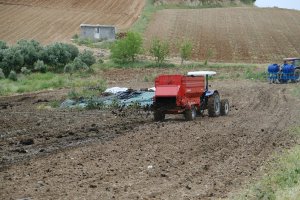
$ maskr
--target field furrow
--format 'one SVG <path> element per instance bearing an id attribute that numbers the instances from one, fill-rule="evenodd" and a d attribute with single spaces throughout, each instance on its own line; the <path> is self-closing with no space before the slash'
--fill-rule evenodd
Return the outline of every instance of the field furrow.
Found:
<path id="1" fill-rule="evenodd" d="M 300 39 L 299 35 L 300 25 L 300 11 L 271 8 L 262 9 L 260 8 L 248 8 L 224 8 L 184 10 L 185 9 L 177 10 L 163 10 L 156 13 L 145 34 L 146 40 L 146 46 L 149 46 L 151 38 L 157 37 L 168 40 L 172 45 L 183 38 L 191 40 L 195 44 L 194 47 L 193 59 L 198 60 L 206 60 L 208 50 L 212 51 L 212 61 L 236 62 L 264 63 L 266 62 L 277 62 L 281 61 L 283 57 L 296 57 L 300 55 Z M 178 55 L 178 49 L 172 47 L 172 53 Z"/>
<path id="2" fill-rule="evenodd" d="M 80 24 L 86 23 L 97 24 L 112 25 L 116 26 L 118 30 L 126 30 L 136 21 L 144 6 L 145 1 L 136 0 L 132 1 L 124 0 L 117 0 L 109 1 L 101 0 L 83 1 L 73 0 L 49 1 L 43 0 L 39 1 L 31 0 L 20 1 L 8 0 L 2 0 L 0 3 L 0 40 L 4 40 L 10 43 L 14 43 L 21 39 L 35 39 L 43 43 L 49 43 L 59 41 L 68 42 L 74 34 L 79 33 Z"/>

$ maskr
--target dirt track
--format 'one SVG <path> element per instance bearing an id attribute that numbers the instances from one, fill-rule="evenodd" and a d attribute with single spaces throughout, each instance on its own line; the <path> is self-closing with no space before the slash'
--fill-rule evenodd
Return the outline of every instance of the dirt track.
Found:
<path id="1" fill-rule="evenodd" d="M 275 152 L 295 144 L 294 137 L 288 134 L 288 129 L 299 123 L 299 114 L 300 105 L 299 101 L 290 95 L 290 90 L 300 85 L 270 85 L 266 83 L 239 80 L 241 81 L 223 81 L 213 82 L 212 86 L 219 89 L 223 97 L 228 98 L 231 104 L 230 116 L 216 118 L 202 117 L 192 122 L 185 122 L 181 116 L 169 116 L 165 122 L 159 123 L 152 122 L 152 116 L 128 114 L 124 117 L 115 115 L 110 112 L 94 111 L 36 110 L 46 100 L 60 99 L 66 91 L 55 91 L 15 97 L 0 97 L 0 131 L 1 135 L 0 146 L 1 161 L 0 166 L 0 199 L 12 199 L 29 197 L 33 199 L 127 199 L 213 199 L 226 197 L 229 192 L 236 189 L 253 177 L 257 176 L 259 167 Z M 21 145 L 20 140 L 29 138 L 35 139 L 33 145 Z"/>

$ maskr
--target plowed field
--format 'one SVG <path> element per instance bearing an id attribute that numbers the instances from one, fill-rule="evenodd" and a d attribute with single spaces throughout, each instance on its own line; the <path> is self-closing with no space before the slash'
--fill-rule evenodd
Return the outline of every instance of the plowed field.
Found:
<path id="1" fill-rule="evenodd" d="M 38 1 L 32 0 L 26 0 L 22 1 L 14 0 L 0 0 L 0 40 L 4 40 L 12 43 L 24 38 L 27 39 L 35 39 L 44 43 L 47 43 L 57 41 L 69 41 L 75 33 L 79 33 L 79 27 L 81 23 L 94 24 L 116 25 L 118 29 L 126 29 L 130 27 L 133 22 L 137 19 L 144 6 L 144 0 L 112 0 L 108 1 L 104 0 L 81 0 L 83 1 L 75 0 L 42 0 Z"/>
<path id="2" fill-rule="evenodd" d="M 212 87 L 220 91 L 222 98 L 228 98 L 230 102 L 230 115 L 223 117 L 211 118 L 206 115 L 188 123 L 180 116 L 168 116 L 165 122 L 154 122 L 152 116 L 145 113 L 126 112 L 120 115 L 110 111 L 96 110 L 81 110 L 39 109 L 46 101 L 61 100 L 67 91 L 53 91 L 0 98 L 0 199 L 128 199 L 216 199 L 228 197 L 228 193 L 239 188 L 253 178 L 260 174 L 259 169 L 275 153 L 296 144 L 295 138 L 287 131 L 292 127 L 299 126 L 300 101 L 291 95 L 291 90 L 300 86 L 296 84 L 276 85 L 246 80 L 225 80 L 211 82 Z M 120 84 L 135 86 L 146 84 L 138 79 L 146 70 L 124 69 L 116 69 L 111 72 L 107 71 L 103 72 L 109 83 Z M 147 69 L 147 73 L 166 73 L 165 69 Z M 29 138 L 33 140 L 31 144 L 25 143 Z M 149 82 L 148 87 L 153 85 Z M 123 80 L 124 75 L 127 79 Z"/>
<path id="3" fill-rule="evenodd" d="M 204 60 L 210 48 L 213 55 L 211 60 L 230 62 L 238 62 L 259 63 L 281 61 L 283 57 L 291 57 L 300 55 L 300 12 L 291 10 L 279 9 L 241 8 L 217 8 L 215 9 L 183 10 L 163 10 L 156 13 L 145 34 L 148 45 L 151 38 L 156 37 L 163 38 L 169 40 L 172 45 L 172 52 L 176 54 L 176 43 L 184 38 L 191 40 L 194 45 L 193 59 Z"/>

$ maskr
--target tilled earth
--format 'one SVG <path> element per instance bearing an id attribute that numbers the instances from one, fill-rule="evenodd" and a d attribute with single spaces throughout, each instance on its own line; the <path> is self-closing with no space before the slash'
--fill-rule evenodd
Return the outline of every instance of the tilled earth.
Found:
<path id="1" fill-rule="evenodd" d="M 225 81 L 211 82 L 213 88 L 217 88 L 223 98 L 228 98 L 230 102 L 230 113 L 227 117 L 210 118 L 206 115 L 191 122 L 185 122 L 182 116 L 168 116 L 165 122 L 154 122 L 151 113 L 139 111 L 68 110 L 50 109 L 45 106 L 49 101 L 62 100 L 67 92 L 63 90 L 36 93 L 0 98 L 0 199 L 17 199 L 21 198 L 38 199 L 215 199 L 228 197 L 229 192 L 237 189 L 259 174 L 259 169 L 274 153 L 290 147 L 297 143 L 295 137 L 288 133 L 290 128 L 299 125 L 300 101 L 291 95 L 291 90 L 300 84 L 272 85 L 260 82 L 239 80 L 235 81 Z"/>

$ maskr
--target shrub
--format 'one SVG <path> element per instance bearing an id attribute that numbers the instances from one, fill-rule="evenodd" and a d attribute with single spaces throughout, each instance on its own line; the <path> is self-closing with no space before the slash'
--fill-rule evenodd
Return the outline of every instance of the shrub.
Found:
<path id="1" fill-rule="evenodd" d="M 27 67 L 23 67 L 22 66 L 21 71 L 24 75 L 29 75 L 31 72 L 32 71 L 26 68 Z"/>
<path id="2" fill-rule="evenodd" d="M 46 46 L 42 57 L 44 62 L 49 65 L 55 68 L 54 69 L 54 70 L 59 71 L 61 71 L 67 63 L 68 63 L 73 60 L 74 55 L 75 55 L 73 51 L 74 51 L 73 47 L 72 47 L 69 45 L 61 43 L 55 43 L 47 46 Z"/>
<path id="3" fill-rule="evenodd" d="M 65 44 L 66 46 L 65 45 L 66 51 L 68 51 L 71 55 L 71 60 L 74 60 L 79 54 L 79 50 L 75 45 L 69 44 Z"/>
<path id="4" fill-rule="evenodd" d="M 34 70 L 42 73 L 46 73 L 47 71 L 47 67 L 42 60 L 39 60 L 35 62 L 34 65 Z"/>
<path id="5" fill-rule="evenodd" d="M 0 79 L 5 79 L 5 76 L 2 69 L 0 67 Z"/>
<path id="6" fill-rule="evenodd" d="M 67 64 L 64 68 L 64 72 L 67 73 L 73 73 L 74 71 L 81 70 L 85 70 L 90 68 L 78 57 L 76 58 L 75 58 L 73 62 Z"/>
<path id="7" fill-rule="evenodd" d="M 0 50 L 3 49 L 7 49 L 8 47 L 6 43 L 7 42 L 5 42 L 1 40 L 0 41 Z"/>
<path id="8" fill-rule="evenodd" d="M 8 76 L 9 79 L 15 81 L 17 81 L 17 73 L 16 72 L 12 70 L 12 72 L 11 70 Z"/>
<path id="9" fill-rule="evenodd" d="M 190 58 L 192 53 L 192 49 L 193 47 L 191 42 L 187 40 L 183 42 L 180 46 L 180 51 L 181 61 L 181 65 L 183 64 L 184 60 L 186 60 Z"/>
<path id="10" fill-rule="evenodd" d="M 123 39 L 116 41 L 116 42 L 111 48 L 111 57 L 115 63 L 121 63 L 134 62 L 136 58 L 136 55 L 140 53 L 142 50 L 142 38 L 140 35 L 140 34 L 132 32 L 128 32 L 126 37 Z"/>
<path id="11" fill-rule="evenodd" d="M 40 58 L 42 54 L 43 48 L 40 44 L 40 43 L 34 40 L 29 40 L 31 41 L 25 40 L 22 40 L 18 41 L 16 46 L 14 47 L 19 50 L 24 59 L 24 65 L 29 69 L 33 69 L 34 67 L 34 63 Z"/>
<path id="12" fill-rule="evenodd" d="M 160 40 L 156 38 L 157 39 L 153 39 L 149 50 L 150 54 L 155 57 L 156 62 L 160 65 L 164 62 L 165 58 L 169 55 L 169 46 L 168 42 L 164 41 L 166 42 Z"/>
<path id="13" fill-rule="evenodd" d="M 12 47 L 8 49 L 1 50 L 1 56 L 2 58 L 0 62 L 0 67 L 3 71 L 6 77 L 9 75 L 10 71 L 15 70 L 13 71 L 20 72 L 22 67 L 24 63 L 24 58 L 22 55 L 20 50 L 14 47 Z"/>
<path id="14" fill-rule="evenodd" d="M 89 67 L 97 62 L 96 61 L 96 60 L 94 56 L 93 57 L 93 52 L 88 50 L 84 50 L 83 52 L 79 54 L 78 58 Z"/>

